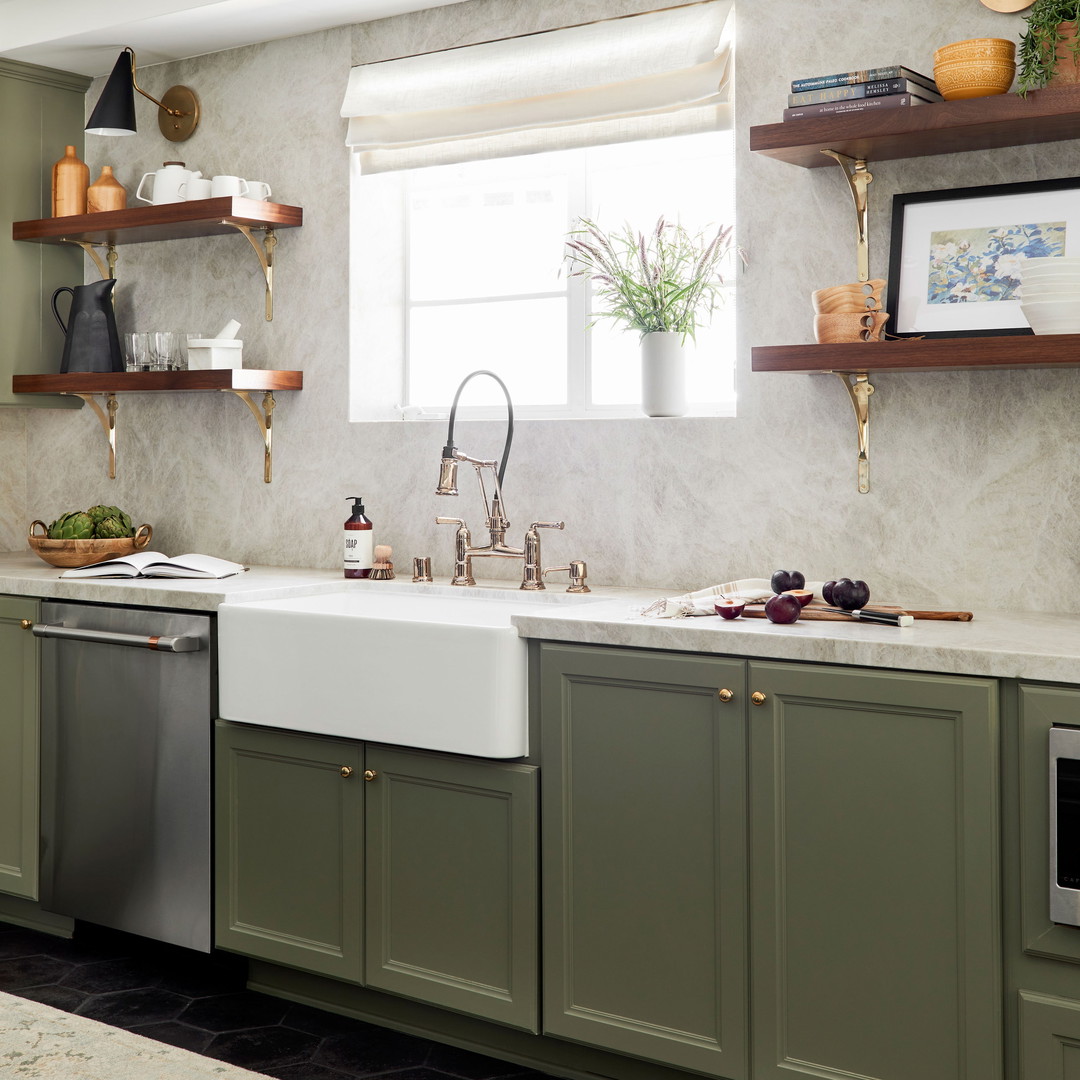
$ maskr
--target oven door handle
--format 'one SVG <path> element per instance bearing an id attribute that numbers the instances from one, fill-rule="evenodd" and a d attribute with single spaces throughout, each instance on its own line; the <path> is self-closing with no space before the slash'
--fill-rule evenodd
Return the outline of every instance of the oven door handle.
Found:
<path id="1" fill-rule="evenodd" d="M 198 651 L 202 648 L 200 638 L 194 635 L 164 636 L 148 636 L 116 632 L 74 628 L 58 625 L 36 623 L 29 626 L 35 637 L 61 639 L 102 644 L 110 644 L 149 649 L 153 651 L 170 652 L 189 652 Z"/>

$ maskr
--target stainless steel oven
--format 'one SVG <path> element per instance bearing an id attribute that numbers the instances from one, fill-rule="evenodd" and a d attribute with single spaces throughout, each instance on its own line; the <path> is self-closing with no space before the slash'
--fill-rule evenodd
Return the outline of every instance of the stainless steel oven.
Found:
<path id="1" fill-rule="evenodd" d="M 1056 726 L 1050 729 L 1049 742 L 1050 846 L 1050 917 L 1053 922 L 1080 926 L 1080 728 Z"/>

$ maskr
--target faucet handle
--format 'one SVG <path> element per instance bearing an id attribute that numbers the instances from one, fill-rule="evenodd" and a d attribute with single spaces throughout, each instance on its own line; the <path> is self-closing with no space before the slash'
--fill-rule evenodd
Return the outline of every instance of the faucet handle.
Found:
<path id="1" fill-rule="evenodd" d="M 437 516 L 435 520 L 437 524 L 450 524 L 457 525 L 463 528 L 466 524 L 464 520 L 458 518 Z"/>
<path id="2" fill-rule="evenodd" d="M 565 524 L 563 521 L 557 521 L 555 522 L 533 522 L 530 527 L 530 530 L 534 530 L 540 528 L 564 530 Z"/>

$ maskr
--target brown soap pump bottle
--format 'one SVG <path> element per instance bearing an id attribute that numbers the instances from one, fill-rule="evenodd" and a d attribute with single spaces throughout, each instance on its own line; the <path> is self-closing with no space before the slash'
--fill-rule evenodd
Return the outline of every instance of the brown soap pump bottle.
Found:
<path id="1" fill-rule="evenodd" d="M 66 145 L 64 157 L 54 164 L 52 170 L 52 214 L 55 217 L 87 214 L 87 191 L 90 183 L 89 168 L 78 156 L 74 145 Z"/>
<path id="2" fill-rule="evenodd" d="M 373 532 L 372 522 L 365 515 L 362 497 L 347 497 L 353 503 L 352 514 L 344 523 L 344 578 L 367 578 L 371 576 L 374 561 Z"/>

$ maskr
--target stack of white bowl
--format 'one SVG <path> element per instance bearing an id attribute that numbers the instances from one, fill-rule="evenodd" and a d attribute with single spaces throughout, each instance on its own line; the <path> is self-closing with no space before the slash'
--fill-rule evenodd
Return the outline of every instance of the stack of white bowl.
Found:
<path id="1" fill-rule="evenodd" d="M 1080 257 L 1051 256 L 1024 259 L 1021 270 L 1021 310 L 1036 335 L 1080 333 Z"/>

